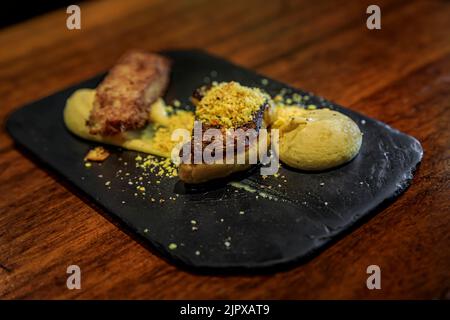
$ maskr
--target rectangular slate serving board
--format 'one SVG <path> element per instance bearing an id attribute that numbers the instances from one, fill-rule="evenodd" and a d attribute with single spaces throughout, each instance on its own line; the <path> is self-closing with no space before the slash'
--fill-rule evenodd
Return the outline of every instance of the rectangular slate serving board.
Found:
<path id="1" fill-rule="evenodd" d="M 359 126 L 364 135 L 360 154 L 349 163 L 334 169 L 318 173 L 302 172 L 281 166 L 278 177 L 262 178 L 257 168 L 227 180 L 193 188 L 185 185 L 176 178 L 145 177 L 145 195 L 136 192 L 135 185 L 130 185 L 129 181 L 136 183 L 143 171 L 135 166 L 135 158 L 139 153 L 110 147 L 112 154 L 103 164 L 94 164 L 90 169 L 84 166 L 83 157 L 92 146 L 99 145 L 75 137 L 64 127 L 63 114 L 66 99 L 78 88 L 95 88 L 104 76 L 103 74 L 23 107 L 11 114 L 7 122 L 7 129 L 14 140 L 88 196 L 109 215 L 163 257 L 176 264 L 195 271 L 221 273 L 235 271 L 241 272 L 270 271 L 295 264 L 311 257 L 364 218 L 376 212 L 406 189 L 411 181 L 413 172 L 421 160 L 423 152 L 420 144 L 417 140 L 386 125 L 311 94 L 270 79 L 266 85 L 262 76 L 201 51 L 164 51 L 173 62 L 170 86 L 164 100 L 170 102 L 177 99 L 190 108 L 189 98 L 194 89 L 211 81 L 237 81 L 245 85 L 261 87 L 272 95 L 285 88 L 291 93 L 297 93 L 309 98 L 308 103 L 337 110 L 351 117 Z M 232 179 L 252 188 L 252 192 L 229 185 Z"/>

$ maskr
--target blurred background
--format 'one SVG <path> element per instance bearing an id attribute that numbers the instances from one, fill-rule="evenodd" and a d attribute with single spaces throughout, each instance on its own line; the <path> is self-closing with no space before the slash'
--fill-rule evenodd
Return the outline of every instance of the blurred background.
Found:
<path id="1" fill-rule="evenodd" d="M 26 20 L 53 10 L 64 8 L 74 3 L 74 1 L 68 0 L 42 0 L 38 1 L 9 1 L 5 4 L 2 3 L 2 10 L 0 10 L 0 28 L 24 21 Z M 83 1 L 77 1 L 77 3 L 81 3 Z"/>

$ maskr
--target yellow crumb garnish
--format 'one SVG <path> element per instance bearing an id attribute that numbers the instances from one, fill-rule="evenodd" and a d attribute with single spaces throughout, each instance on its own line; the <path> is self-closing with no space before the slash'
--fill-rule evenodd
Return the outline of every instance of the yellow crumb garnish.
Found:
<path id="1" fill-rule="evenodd" d="M 104 148 L 100 146 L 90 150 L 89 151 L 85 157 L 84 160 L 87 161 L 94 161 L 101 162 L 105 160 L 109 157 L 110 153 Z"/>
<path id="2" fill-rule="evenodd" d="M 152 155 L 148 155 L 140 161 L 136 162 L 136 167 L 140 168 L 146 172 L 148 171 L 158 177 L 164 177 L 162 176 L 170 177 L 174 177 L 178 175 L 177 168 L 176 164 L 172 163 L 171 158 L 164 158 L 156 157 Z M 161 181 L 156 181 L 157 185 Z"/>
<path id="3" fill-rule="evenodd" d="M 179 141 L 172 141 L 171 136 L 174 130 L 179 129 L 185 129 L 189 131 L 193 129 L 194 120 L 194 116 L 192 112 L 183 110 L 178 110 L 173 114 L 169 116 L 169 121 L 164 125 L 155 125 L 155 132 L 152 141 L 154 150 L 158 150 L 159 154 L 164 155 L 167 157 L 170 157 L 172 150 Z"/>
<path id="4" fill-rule="evenodd" d="M 236 82 L 232 82 L 220 83 L 210 89 L 197 105 L 196 114 L 198 119 L 209 124 L 214 125 L 223 126 L 229 128 L 237 128 L 251 121 L 257 112 L 269 97 L 257 88 L 251 88 L 243 86 Z"/>

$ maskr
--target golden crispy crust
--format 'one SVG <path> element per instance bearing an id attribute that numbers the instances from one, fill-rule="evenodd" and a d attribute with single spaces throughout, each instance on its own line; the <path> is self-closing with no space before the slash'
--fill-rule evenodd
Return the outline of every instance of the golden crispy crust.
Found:
<path id="1" fill-rule="evenodd" d="M 201 164 L 181 163 L 179 169 L 179 179 L 186 183 L 193 184 L 203 183 L 212 180 L 226 177 L 234 173 L 247 170 L 253 165 L 248 163 L 249 152 L 256 152 L 257 148 L 257 143 L 251 146 L 246 142 L 244 151 L 245 153 L 246 164 L 225 164 L 227 163 L 220 164 L 216 163 L 212 164 L 200 163 Z M 248 129 L 252 129 L 258 132 L 262 128 L 266 127 L 264 120 L 264 113 L 269 107 L 269 103 L 267 101 L 261 105 L 259 109 L 254 115 L 253 120 L 236 129 L 242 129 L 245 133 Z M 194 103 L 200 101 L 209 88 L 207 87 L 202 87 L 194 92 L 192 99 Z M 202 127 L 203 134 L 207 129 L 214 128 L 221 130 L 224 138 L 226 136 L 225 132 L 226 128 L 220 126 L 204 125 Z M 222 142 L 225 150 L 227 143 L 231 143 L 236 152 L 237 143 L 236 139 L 229 141 L 225 138 Z M 195 147 L 195 142 L 193 138 L 189 143 L 191 151 L 191 163 L 193 160 L 193 155 Z M 201 150 L 203 151 L 210 142 L 201 141 Z M 180 156 L 183 157 L 183 153 L 181 149 Z"/>
<path id="2" fill-rule="evenodd" d="M 87 123 L 90 128 L 90 134 L 113 135 L 128 130 L 138 129 L 146 125 L 150 106 L 159 97 L 164 93 L 169 82 L 170 66 L 170 62 L 165 57 L 155 54 L 148 53 L 141 51 L 134 50 L 128 52 L 123 55 L 97 88 L 94 102 L 94 106 Z"/>

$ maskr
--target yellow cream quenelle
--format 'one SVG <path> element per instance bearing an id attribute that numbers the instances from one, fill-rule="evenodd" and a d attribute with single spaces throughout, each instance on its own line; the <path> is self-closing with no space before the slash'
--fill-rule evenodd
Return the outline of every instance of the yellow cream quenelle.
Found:
<path id="1" fill-rule="evenodd" d="M 351 160 L 358 154 L 362 141 L 362 134 L 356 123 L 348 117 L 339 112 L 327 109 L 307 110 L 301 109 L 297 107 L 278 107 L 272 117 L 272 128 L 280 129 L 279 150 L 279 156 L 281 161 L 290 166 L 298 169 L 312 171 L 324 170 L 338 166 Z"/>

